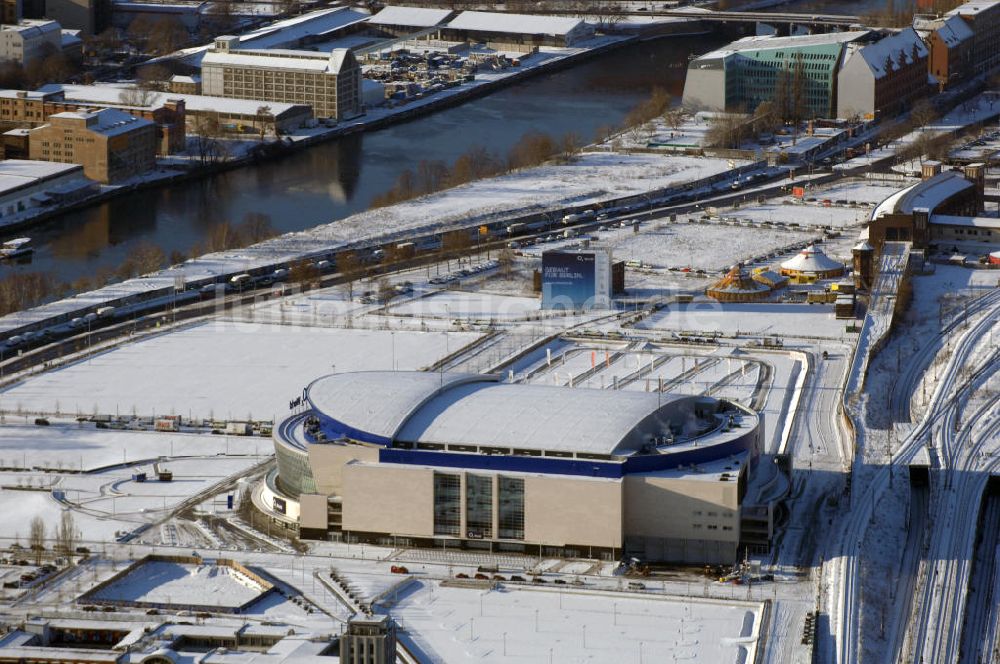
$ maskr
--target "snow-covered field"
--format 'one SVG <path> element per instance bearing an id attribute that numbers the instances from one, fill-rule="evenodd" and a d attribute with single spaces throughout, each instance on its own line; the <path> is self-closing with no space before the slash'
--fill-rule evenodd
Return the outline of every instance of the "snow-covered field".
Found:
<path id="1" fill-rule="evenodd" d="M 805 226 L 830 226 L 834 228 L 857 226 L 867 221 L 871 211 L 869 207 L 858 208 L 827 206 L 817 203 L 796 203 L 791 204 L 773 203 L 757 205 L 753 207 L 725 212 L 723 216 L 730 219 L 748 220 L 757 223 L 766 222 L 779 223 L 787 225 L 794 224 Z M 819 197 L 826 196 L 827 192 L 820 192 L 812 195 Z"/>
<path id="2" fill-rule="evenodd" d="M 94 593 L 94 598 L 103 600 L 159 603 L 180 606 L 193 604 L 216 606 L 226 608 L 239 606 L 253 600 L 264 591 L 259 585 L 241 573 L 228 567 L 211 564 L 195 565 L 161 561 L 149 561 L 136 566 L 115 582 Z"/>
<path id="3" fill-rule="evenodd" d="M 100 430 L 87 423 L 54 422 L 51 426 L 41 427 L 24 424 L 9 424 L 0 426 L 0 467 L 15 468 L 27 468 L 40 467 L 49 469 L 86 470 L 122 463 L 124 450 L 128 460 L 155 458 L 159 456 L 208 456 L 220 454 L 268 454 L 270 441 L 256 437 L 220 436 L 136 431 Z M 72 404 L 66 402 L 62 409 L 69 410 Z M 7 418 L 8 422 L 20 419 L 15 416 Z"/>
<path id="4" fill-rule="evenodd" d="M 446 587 L 430 582 L 417 582 L 409 585 L 389 611 L 407 630 L 403 638 L 415 642 L 417 649 L 436 661 L 527 662 L 661 662 L 688 661 L 721 664 L 753 661 L 759 625 L 760 605 L 689 599 L 680 600 L 631 594 L 605 594 L 506 587 L 496 591 Z"/>
<path id="5" fill-rule="evenodd" d="M 5 408 L 44 412 L 85 412 L 158 415 L 174 413 L 197 418 L 242 419 L 268 419 L 285 411 L 289 399 L 293 399 L 312 380 L 328 373 L 391 368 L 394 354 L 398 370 L 420 369 L 477 338 L 476 333 L 444 333 L 398 332 L 238 323 L 221 321 L 199 325 L 125 345 L 85 361 L 27 379 L 1 393 Z"/>
<path id="6" fill-rule="evenodd" d="M 390 313 L 397 315 L 406 315 L 441 318 L 504 319 L 522 319 L 529 315 L 539 313 L 540 307 L 540 299 L 534 298 L 500 295 L 481 292 L 451 291 L 442 291 L 427 297 L 413 300 L 390 308 Z"/>
<path id="7" fill-rule="evenodd" d="M 832 305 L 785 304 L 771 303 L 735 304 L 705 301 L 686 305 L 672 305 L 657 312 L 637 326 L 642 329 L 681 330 L 729 335 L 762 335 L 803 336 L 842 339 L 847 337 L 844 321 L 835 320 Z"/>
<path id="8" fill-rule="evenodd" d="M 811 240 L 817 236 L 815 232 L 736 227 L 712 223 L 701 224 L 673 223 L 658 221 L 638 234 L 627 231 L 617 231 L 601 236 L 602 241 L 611 246 L 616 260 L 638 260 L 657 268 L 685 268 L 721 271 L 736 263 L 763 254 L 784 250 L 790 246 Z"/>

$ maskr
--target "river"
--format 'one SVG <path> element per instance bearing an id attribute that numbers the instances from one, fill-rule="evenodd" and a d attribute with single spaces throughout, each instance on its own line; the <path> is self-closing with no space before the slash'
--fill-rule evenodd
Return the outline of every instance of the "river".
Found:
<path id="1" fill-rule="evenodd" d="M 601 125 L 616 124 L 658 84 L 680 99 L 689 54 L 704 52 L 725 43 L 721 37 L 680 37 L 633 44 L 566 69 L 534 77 L 465 104 L 384 129 L 340 139 L 288 155 L 279 160 L 239 169 L 198 180 L 129 194 L 83 210 L 69 212 L 25 232 L 33 238 L 34 253 L 29 262 L 0 265 L 0 278 L 12 270 L 45 271 L 64 283 L 116 268 L 140 242 L 156 244 L 168 255 L 175 251 L 188 255 L 202 242 L 209 228 L 220 221 L 239 222 L 249 214 L 266 214 L 276 232 L 294 231 L 339 219 L 368 208 L 373 198 L 391 187 L 401 172 L 424 160 L 440 160 L 449 163 L 472 146 L 483 146 L 502 156 L 527 132 L 538 131 L 561 137 L 569 131 L 590 142 Z M 873 0 L 833 2 L 843 12 L 879 4 Z M 823 5 L 834 0 L 809 0 L 794 7 L 829 10 Z"/>

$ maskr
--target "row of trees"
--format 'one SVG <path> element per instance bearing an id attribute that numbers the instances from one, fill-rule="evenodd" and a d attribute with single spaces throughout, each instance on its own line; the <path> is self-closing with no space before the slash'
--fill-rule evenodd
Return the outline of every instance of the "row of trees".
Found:
<path id="1" fill-rule="evenodd" d="M 75 551 L 76 535 L 76 530 L 72 512 L 67 510 L 62 512 L 59 524 L 53 528 L 54 552 L 63 555 L 70 555 Z M 44 520 L 39 516 L 34 516 L 29 523 L 29 533 L 28 544 L 34 558 L 35 565 L 40 565 L 45 548 L 46 540 L 46 528 Z"/>
<path id="2" fill-rule="evenodd" d="M 12 61 L 5 61 L 0 64 L 0 87 L 7 89 L 34 89 L 50 83 L 62 83 L 80 71 L 79 64 L 70 59 L 61 51 L 47 43 L 45 50 L 41 56 L 33 59 L 25 65 Z"/>

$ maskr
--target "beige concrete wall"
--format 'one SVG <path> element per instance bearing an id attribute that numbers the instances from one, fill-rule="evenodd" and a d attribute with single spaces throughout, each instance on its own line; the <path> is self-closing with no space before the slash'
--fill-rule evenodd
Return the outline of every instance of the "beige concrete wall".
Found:
<path id="1" fill-rule="evenodd" d="M 392 464 L 376 465 L 354 463 L 343 467 L 343 530 L 399 534 L 403 536 L 433 537 L 433 473 L 432 469 L 401 466 Z"/>
<path id="2" fill-rule="evenodd" d="M 525 542 L 556 546 L 571 544 L 620 548 L 622 544 L 622 483 L 615 481 L 598 481 L 581 478 L 565 478 L 553 476 L 537 477 L 527 476 L 525 480 Z"/>
<path id="3" fill-rule="evenodd" d="M 315 482 L 317 492 L 329 495 L 342 495 L 342 473 L 344 466 L 352 461 L 377 462 L 378 458 L 378 448 L 358 445 L 332 444 L 315 445 L 307 445 L 310 466 Z"/>
<path id="4" fill-rule="evenodd" d="M 639 475 L 625 477 L 624 488 L 624 530 L 626 536 L 719 541 L 736 541 L 739 537 L 738 483 L 734 481 L 730 482 L 676 479 Z"/>
<path id="5" fill-rule="evenodd" d="M 300 497 L 300 528 L 326 530 L 328 523 L 328 505 L 327 496 L 320 494 L 302 494 Z"/>

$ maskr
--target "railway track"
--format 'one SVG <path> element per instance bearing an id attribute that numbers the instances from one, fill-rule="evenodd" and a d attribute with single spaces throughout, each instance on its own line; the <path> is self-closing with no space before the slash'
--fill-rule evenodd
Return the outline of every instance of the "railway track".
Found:
<path id="1" fill-rule="evenodd" d="M 839 664 L 854 664 L 859 658 L 859 611 L 860 607 L 859 570 L 860 549 L 870 515 L 877 498 L 886 490 L 890 479 L 888 465 L 876 470 L 871 482 L 863 492 L 855 492 L 854 509 L 842 527 L 840 535 L 833 540 L 839 548 L 829 557 L 828 570 L 833 580 L 826 601 L 831 621 L 833 642 L 830 660 Z M 932 431 L 932 427 L 942 419 L 955 401 L 955 394 L 961 392 L 994 362 L 993 357 L 983 365 L 966 381 L 960 381 L 963 371 L 981 340 L 1000 319 L 1000 306 L 991 299 L 992 304 L 984 316 L 961 335 L 933 393 L 926 416 L 910 433 L 890 460 L 890 464 L 909 461 Z"/>

